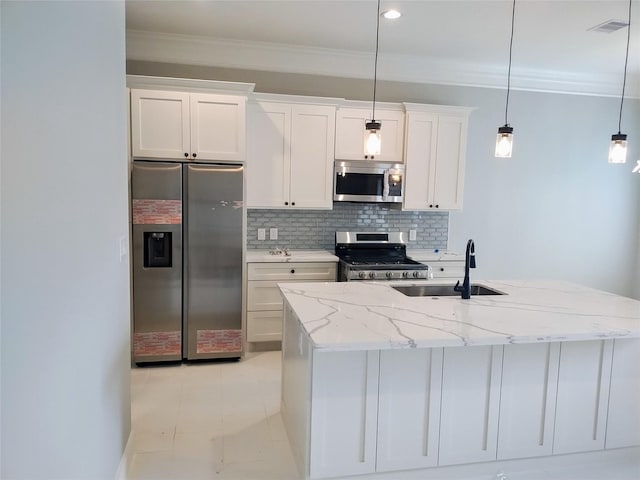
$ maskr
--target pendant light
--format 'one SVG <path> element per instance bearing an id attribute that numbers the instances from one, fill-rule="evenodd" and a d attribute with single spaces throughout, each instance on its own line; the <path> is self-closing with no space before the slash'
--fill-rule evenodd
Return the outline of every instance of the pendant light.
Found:
<path id="1" fill-rule="evenodd" d="M 377 5 L 376 43 L 375 52 L 374 74 L 372 114 L 371 120 L 365 123 L 365 133 L 364 148 L 365 158 L 370 155 L 373 160 L 375 155 L 379 155 L 381 150 L 381 136 L 380 132 L 381 126 L 381 122 L 375 120 L 375 108 L 377 79 L 377 67 L 378 55 L 379 37 L 380 15 L 380 0 L 378 0 Z"/>
<path id="2" fill-rule="evenodd" d="M 509 53 L 508 74 L 505 113 L 505 125 L 498 128 L 498 132 L 496 140 L 495 153 L 495 157 L 502 158 L 511 158 L 512 154 L 513 136 L 513 128 L 508 123 L 508 108 L 510 88 L 510 77 L 512 57 L 512 50 L 514 29 L 515 7 L 515 0 L 513 0 L 511 25 L 511 29 Z"/>
<path id="3" fill-rule="evenodd" d="M 621 133 L 621 121 L 625 87 L 626 85 L 626 77 L 628 57 L 630 34 L 631 8 L 631 0 L 629 0 L 628 14 L 626 54 L 625 59 L 623 79 L 623 85 L 620 106 L 618 129 L 618 133 L 611 136 L 611 142 L 609 150 L 608 162 L 614 164 L 622 164 L 626 162 L 627 148 L 627 135 Z"/>

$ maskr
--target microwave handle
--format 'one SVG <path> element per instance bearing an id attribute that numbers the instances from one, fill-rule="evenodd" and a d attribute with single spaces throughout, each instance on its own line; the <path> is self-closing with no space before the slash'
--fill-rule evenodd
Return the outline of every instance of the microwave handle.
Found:
<path id="1" fill-rule="evenodd" d="M 389 194 L 389 170 L 387 169 L 388 170 L 384 170 L 383 181 L 383 199 L 385 202 L 388 198 Z"/>

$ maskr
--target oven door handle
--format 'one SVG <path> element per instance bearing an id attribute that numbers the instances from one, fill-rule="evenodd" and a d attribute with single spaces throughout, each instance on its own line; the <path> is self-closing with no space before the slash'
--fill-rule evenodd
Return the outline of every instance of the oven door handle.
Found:
<path id="1" fill-rule="evenodd" d="M 385 169 L 384 171 L 383 178 L 383 191 L 382 195 L 383 197 L 383 201 L 387 201 L 388 199 L 390 186 L 389 188 L 389 169 Z"/>

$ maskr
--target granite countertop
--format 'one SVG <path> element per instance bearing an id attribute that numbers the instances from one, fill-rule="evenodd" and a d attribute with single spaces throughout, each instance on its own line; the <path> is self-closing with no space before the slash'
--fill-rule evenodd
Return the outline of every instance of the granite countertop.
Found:
<path id="1" fill-rule="evenodd" d="M 252 263 L 275 262 L 285 263 L 288 262 L 337 262 L 338 258 L 331 252 L 324 250 L 285 250 L 290 255 L 286 255 L 281 251 L 276 254 L 271 254 L 269 250 L 246 250 L 246 263 Z"/>
<path id="2" fill-rule="evenodd" d="M 284 297 L 296 313 L 315 348 L 332 351 L 476 345 L 513 344 L 632 337 L 640 337 L 640 301 L 566 282 L 554 281 L 473 281 L 507 294 L 494 296 L 472 296 L 470 300 L 463 300 L 459 297 L 409 297 L 391 288 L 390 284 L 380 282 L 296 283 L 278 284 Z M 449 283 L 438 280 L 429 282 L 435 284 Z"/>

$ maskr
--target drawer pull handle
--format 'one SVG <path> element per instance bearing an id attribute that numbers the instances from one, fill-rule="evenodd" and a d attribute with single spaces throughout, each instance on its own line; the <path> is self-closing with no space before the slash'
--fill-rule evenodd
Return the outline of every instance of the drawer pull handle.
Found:
<path id="1" fill-rule="evenodd" d="M 295 269 L 291 269 L 290 273 L 293 274 L 295 273 Z"/>
<path id="2" fill-rule="evenodd" d="M 441 267 L 440 270 L 441 271 L 443 272 L 445 270 L 444 267 Z"/>

